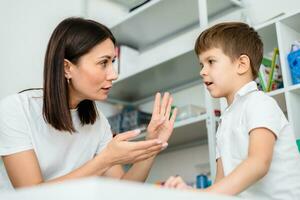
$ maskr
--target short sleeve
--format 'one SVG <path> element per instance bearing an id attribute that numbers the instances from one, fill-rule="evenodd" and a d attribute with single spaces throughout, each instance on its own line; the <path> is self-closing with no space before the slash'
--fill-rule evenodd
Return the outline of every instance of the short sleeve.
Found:
<path id="1" fill-rule="evenodd" d="M 250 133 L 250 131 L 256 128 L 266 128 L 270 130 L 278 137 L 280 132 L 284 126 L 288 123 L 283 113 L 278 105 L 274 99 L 266 95 L 258 95 L 253 98 L 252 97 L 247 105 L 246 112 L 246 124 L 247 132 Z"/>
<path id="2" fill-rule="evenodd" d="M 104 115 L 100 112 L 99 112 L 101 123 L 102 126 L 104 126 L 100 129 L 104 132 L 100 133 L 102 134 L 101 140 L 97 149 L 97 154 L 99 154 L 107 145 L 112 139 L 112 133 L 111 128 L 108 121 Z"/>
<path id="3" fill-rule="evenodd" d="M 8 155 L 27 150 L 33 148 L 29 132 L 29 126 L 28 128 L 26 117 L 20 101 L 17 95 L 7 97 L 0 102 L 0 155 Z"/>

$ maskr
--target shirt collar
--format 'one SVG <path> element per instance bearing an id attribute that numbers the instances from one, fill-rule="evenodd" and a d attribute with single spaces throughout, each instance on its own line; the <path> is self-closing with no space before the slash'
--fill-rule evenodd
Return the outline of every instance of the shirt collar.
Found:
<path id="1" fill-rule="evenodd" d="M 245 95 L 258 90 L 257 85 L 255 81 L 252 81 L 246 84 L 238 90 L 238 91 L 235 96 L 236 97 L 240 97 L 245 96 Z"/>
<path id="2" fill-rule="evenodd" d="M 255 81 L 250 81 L 252 82 L 249 82 L 243 86 L 238 90 L 234 96 L 234 98 L 232 104 L 225 109 L 225 112 L 230 110 L 232 106 L 239 98 L 248 94 L 254 91 L 257 91 L 258 90 L 257 85 Z"/>

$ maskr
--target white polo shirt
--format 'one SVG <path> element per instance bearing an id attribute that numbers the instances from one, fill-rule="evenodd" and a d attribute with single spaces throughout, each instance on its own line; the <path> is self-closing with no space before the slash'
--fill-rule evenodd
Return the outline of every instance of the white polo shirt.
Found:
<path id="1" fill-rule="evenodd" d="M 86 125 L 82 126 L 76 110 L 71 110 L 72 119 L 76 132 L 71 134 L 68 132 L 58 131 L 44 121 L 42 112 L 43 98 L 42 90 L 33 90 L 7 97 L 0 102 L 0 156 L 12 154 L 27 150 L 34 150 L 38 160 L 44 180 L 52 179 L 66 174 L 81 166 L 91 159 L 105 148 L 106 144 L 111 140 L 112 135 L 108 121 L 102 113 L 98 110 L 99 116 L 93 125 Z M 13 189 L 5 170 L 4 166 L 0 164 L 0 192 L 4 189 Z"/>
<path id="2" fill-rule="evenodd" d="M 222 115 L 220 124 L 216 136 L 216 157 L 222 159 L 223 168 L 225 176 L 229 175 L 242 161 L 248 158 L 249 134 L 252 129 L 262 127 L 271 130 L 277 137 L 275 144 L 271 166 L 266 176 L 240 194 L 240 196 L 250 199 L 261 200 L 269 199 L 276 200 L 300 200 L 300 156 L 296 144 L 296 139 L 286 118 L 274 99 L 263 92 L 258 91 L 256 83 L 253 81 L 247 84 L 240 89 L 235 96 L 233 102 L 225 111 Z"/>

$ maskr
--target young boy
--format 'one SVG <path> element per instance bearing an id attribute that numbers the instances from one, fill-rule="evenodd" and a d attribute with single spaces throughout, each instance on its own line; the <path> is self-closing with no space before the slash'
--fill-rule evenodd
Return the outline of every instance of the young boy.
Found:
<path id="1" fill-rule="evenodd" d="M 257 84 L 253 81 L 257 76 L 263 55 L 263 45 L 257 32 L 246 24 L 237 22 L 217 24 L 201 33 L 195 44 L 195 51 L 199 57 L 201 69 L 200 74 L 211 96 L 216 98 L 225 97 L 229 105 L 222 115 L 216 136 L 216 155 L 217 169 L 215 182 L 212 186 L 200 191 L 232 195 L 240 194 L 239 196 L 251 199 L 272 199 L 293 200 L 300 199 L 300 156 L 297 149 L 294 135 L 285 116 L 278 106 L 275 100 L 257 89 Z M 190 189 L 180 177 L 171 177 L 165 182 L 165 187 Z"/>

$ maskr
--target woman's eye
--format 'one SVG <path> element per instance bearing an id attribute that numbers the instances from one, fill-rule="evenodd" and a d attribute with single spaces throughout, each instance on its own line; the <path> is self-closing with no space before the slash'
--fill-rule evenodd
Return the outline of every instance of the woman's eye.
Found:
<path id="1" fill-rule="evenodd" d="M 101 61 L 100 64 L 101 66 L 105 68 L 107 66 L 108 62 L 106 59 L 105 61 Z"/>
<path id="2" fill-rule="evenodd" d="M 208 60 L 209 64 L 212 64 L 216 61 L 213 60 Z"/>

